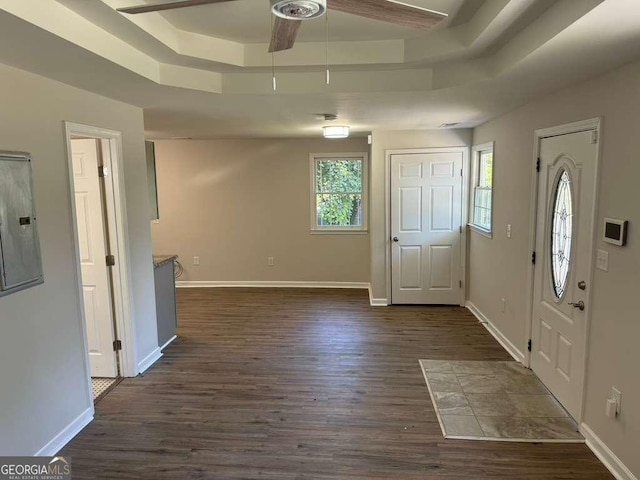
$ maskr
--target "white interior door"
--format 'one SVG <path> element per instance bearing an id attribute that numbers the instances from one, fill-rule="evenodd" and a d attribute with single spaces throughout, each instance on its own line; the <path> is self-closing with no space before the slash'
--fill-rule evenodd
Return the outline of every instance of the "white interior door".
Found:
<path id="1" fill-rule="evenodd" d="M 586 340 L 586 324 L 591 273 L 592 240 L 597 151 L 596 138 L 593 131 L 586 131 L 541 139 L 537 216 L 536 256 L 532 332 L 532 347 L 531 366 L 539 377 L 575 419 L 579 419 L 582 399 Z"/>
<path id="2" fill-rule="evenodd" d="M 461 241 L 463 152 L 434 150 L 433 152 L 396 154 L 391 155 L 391 230 L 392 270 L 392 304 L 461 304 Z"/>
<path id="3" fill-rule="evenodd" d="M 77 223 L 85 312 L 87 327 L 87 334 L 92 377 L 116 377 L 118 373 L 116 354 L 113 347 L 115 337 L 109 272 L 106 264 L 107 248 L 104 212 L 102 204 L 102 195 L 98 170 L 99 161 L 97 139 L 71 139 Z"/>

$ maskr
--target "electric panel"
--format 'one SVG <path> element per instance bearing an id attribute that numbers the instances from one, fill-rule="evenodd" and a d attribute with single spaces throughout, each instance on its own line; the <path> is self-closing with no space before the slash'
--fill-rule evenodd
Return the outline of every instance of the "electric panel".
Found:
<path id="1" fill-rule="evenodd" d="M 33 195 L 31 160 L 30 154 L 21 152 L 8 152 L 0 151 L 0 297 L 41 283 L 43 278 L 39 241 Z"/>

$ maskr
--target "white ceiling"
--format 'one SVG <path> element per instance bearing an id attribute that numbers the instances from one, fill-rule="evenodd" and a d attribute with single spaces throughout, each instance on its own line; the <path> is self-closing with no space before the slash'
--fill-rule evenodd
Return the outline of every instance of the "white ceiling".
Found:
<path id="1" fill-rule="evenodd" d="M 265 4 L 266 0 L 245 0 L 170 13 L 124 16 L 113 9 L 140 3 L 136 0 L 46 0 L 30 1 L 0 0 L 0 61 L 144 108 L 147 133 L 150 138 L 191 137 L 197 138 L 294 136 L 318 136 L 323 122 L 316 120 L 314 113 L 338 113 L 341 122 L 351 125 L 356 136 L 378 129 L 436 128 L 443 123 L 459 122 L 461 127 L 472 127 L 542 94 L 640 58 L 640 2 L 633 0 L 410 0 L 436 10 L 447 10 L 451 14 L 444 26 L 428 33 L 419 33 L 345 15 L 331 17 L 333 36 L 330 47 L 331 85 L 324 83 L 325 46 L 322 34 L 308 23 L 293 50 L 275 55 L 278 91 L 272 92 L 271 57 L 266 53 L 268 28 L 256 17 L 244 18 L 248 7 Z M 219 14 L 223 5 L 234 17 Z"/>

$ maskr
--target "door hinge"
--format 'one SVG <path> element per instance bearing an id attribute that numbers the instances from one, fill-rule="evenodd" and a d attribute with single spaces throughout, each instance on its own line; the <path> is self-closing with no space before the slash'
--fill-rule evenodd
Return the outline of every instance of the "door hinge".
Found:
<path id="1" fill-rule="evenodd" d="M 463 228 L 461 224 L 459 227 L 459 233 L 462 234 L 463 232 Z"/>
<path id="2" fill-rule="evenodd" d="M 531 261 L 534 266 L 536 263 L 536 252 L 534 252 L 536 251 L 532 252 Z"/>
<path id="3" fill-rule="evenodd" d="M 108 176 L 108 168 L 104 166 L 98 166 L 98 174 L 100 178 L 104 178 Z"/>
<path id="4" fill-rule="evenodd" d="M 463 286 L 463 282 L 461 281 L 459 281 L 459 287 L 462 288 Z"/>
<path id="5" fill-rule="evenodd" d="M 541 164 L 541 160 L 538 156 L 536 163 L 536 172 L 540 172 Z"/>
<path id="6" fill-rule="evenodd" d="M 460 171 L 460 175 L 462 178 L 463 174 L 463 169 L 461 169 Z"/>
<path id="7" fill-rule="evenodd" d="M 113 349 L 114 351 L 118 351 L 122 350 L 122 344 L 121 340 L 117 340 L 113 341 Z"/>
<path id="8" fill-rule="evenodd" d="M 527 348 L 530 353 L 532 350 L 532 341 L 530 338 L 528 341 Z"/>
<path id="9" fill-rule="evenodd" d="M 115 256 L 113 255 L 107 255 L 106 258 L 106 264 L 108 267 L 115 266 Z"/>
<path id="10" fill-rule="evenodd" d="M 593 144 L 597 144 L 598 142 L 598 131 L 594 130 L 593 132 L 592 130 L 591 143 Z"/>

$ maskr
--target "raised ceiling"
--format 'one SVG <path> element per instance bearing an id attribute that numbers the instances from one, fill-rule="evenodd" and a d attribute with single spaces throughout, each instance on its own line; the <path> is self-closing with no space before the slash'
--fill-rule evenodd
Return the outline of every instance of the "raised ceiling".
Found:
<path id="1" fill-rule="evenodd" d="M 315 113 L 338 113 L 340 123 L 349 123 L 357 135 L 380 129 L 425 129 L 456 121 L 462 127 L 472 127 L 540 95 L 637 59 L 640 55 L 640 1 L 629 0 L 404 0 L 416 5 L 450 14 L 446 21 L 428 33 L 333 12 L 329 15 L 331 83 L 325 84 L 326 43 L 324 18 L 304 23 L 294 49 L 271 56 L 267 52 L 269 33 L 268 0 L 240 0 L 228 3 L 131 16 L 119 13 L 114 9 L 139 4 L 141 0 L 46 0 L 30 1 L 0 0 L 0 61 L 144 108 L 147 133 L 150 138 L 191 137 L 196 138 L 294 136 L 320 135 L 321 122 L 316 119 Z M 278 91 L 272 91 L 272 60 L 275 67 Z"/>

